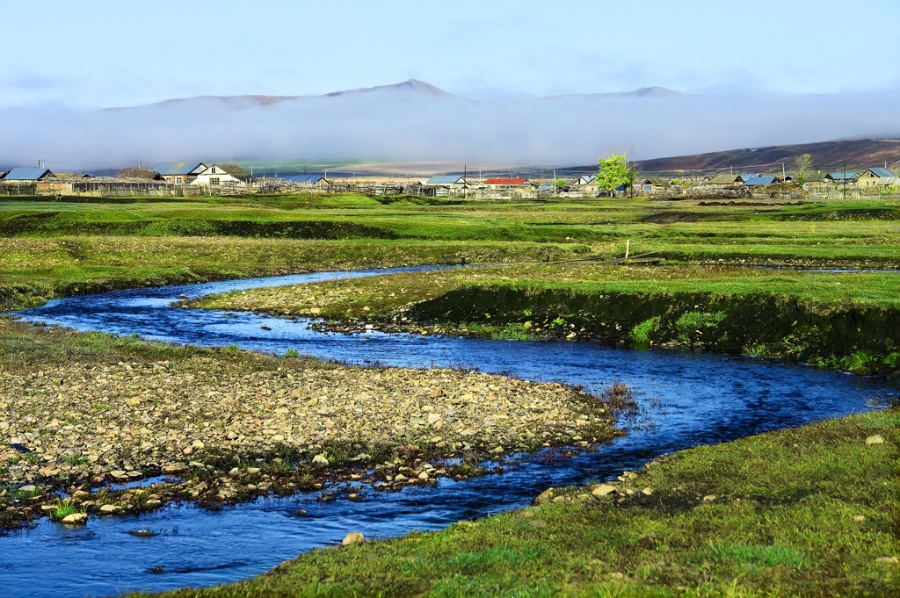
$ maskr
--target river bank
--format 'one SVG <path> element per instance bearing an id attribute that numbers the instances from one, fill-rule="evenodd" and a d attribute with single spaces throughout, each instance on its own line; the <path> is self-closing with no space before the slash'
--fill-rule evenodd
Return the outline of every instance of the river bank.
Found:
<path id="1" fill-rule="evenodd" d="M 540 505 L 475 521 L 462 521 L 440 532 L 411 534 L 395 540 L 371 541 L 309 552 L 250 581 L 204 589 L 185 589 L 165 594 L 172 597 L 275 595 L 527 595 L 588 594 L 630 596 L 890 595 L 900 580 L 900 559 L 896 539 L 898 477 L 895 464 L 900 414 L 895 408 L 755 436 L 720 445 L 697 447 L 658 459 L 639 471 L 624 473 L 618 481 L 549 491 L 537 499 Z"/>
<path id="2" fill-rule="evenodd" d="M 322 331 L 360 332 L 368 329 L 425 334 L 468 335 L 493 338 L 583 340 L 640 347 L 665 347 L 731 354 L 747 354 L 868 375 L 897 376 L 900 371 L 900 277 L 894 272 L 826 272 L 709 266 L 610 266 L 586 263 L 530 264 L 411 273 L 241 292 L 203 298 L 185 305 L 319 319 L 313 326 Z"/>
<path id="3" fill-rule="evenodd" d="M 628 399 L 624 386 L 602 397 L 557 384 L 541 384 L 459 369 L 362 368 L 297 357 L 275 357 L 232 350 L 208 350 L 168 346 L 99 334 L 81 334 L 55 329 L 45 330 L 0 318 L 0 430 L 6 440 L 0 450 L 0 521 L 8 530 L 45 515 L 137 513 L 183 499 L 216 508 L 266 495 L 330 488 L 326 499 L 341 495 L 356 499 L 350 480 L 384 490 L 431 483 L 442 477 L 460 478 L 487 473 L 483 461 L 501 462 L 506 455 L 552 446 L 587 446 L 613 438 L 615 413 Z"/>

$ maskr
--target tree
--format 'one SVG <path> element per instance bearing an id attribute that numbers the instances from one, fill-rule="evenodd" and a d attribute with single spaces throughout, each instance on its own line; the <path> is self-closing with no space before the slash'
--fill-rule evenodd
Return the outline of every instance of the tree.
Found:
<path id="1" fill-rule="evenodd" d="M 621 186 L 625 188 L 632 188 L 636 173 L 628 167 L 627 159 L 625 154 L 612 154 L 605 158 L 600 158 L 598 174 L 596 179 L 598 187 L 611 195 L 613 190 Z"/>
<path id="2" fill-rule="evenodd" d="M 802 186 L 808 179 L 812 171 L 812 158 L 810 154 L 806 153 L 799 156 L 794 159 L 793 164 L 795 177 L 795 181 Z"/>

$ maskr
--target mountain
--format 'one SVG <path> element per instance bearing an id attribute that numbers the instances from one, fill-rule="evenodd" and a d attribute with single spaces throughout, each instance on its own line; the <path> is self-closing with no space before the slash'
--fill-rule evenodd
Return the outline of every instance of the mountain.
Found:
<path id="1" fill-rule="evenodd" d="M 195 103 L 217 104 L 237 108 L 244 108 L 256 106 L 269 106 L 285 102 L 291 102 L 321 98 L 347 98 L 363 96 L 374 96 L 392 94 L 400 94 L 416 97 L 443 99 L 468 99 L 450 93 L 428 83 L 415 79 L 410 79 L 401 83 L 339 91 L 318 95 L 300 95 L 288 96 L 274 95 L 196 96 L 188 98 L 173 98 L 147 105 L 131 107 L 114 107 L 106 110 L 127 110 L 143 108 L 149 106 L 160 107 L 164 108 Z"/>
<path id="2" fill-rule="evenodd" d="M 414 78 L 400 83 L 331 92 L 319 95 L 296 95 L 290 96 L 278 95 L 196 96 L 188 98 L 173 98 L 154 103 L 148 106 L 165 107 L 189 103 L 218 103 L 233 107 L 268 106 L 280 103 L 318 98 L 342 98 L 399 94 L 411 97 L 463 100 L 473 102 L 477 100 L 450 93 L 426 82 Z M 624 92 L 614 92 L 575 94 L 565 94 L 546 96 L 540 99 L 557 100 L 577 98 L 586 100 L 616 98 L 640 98 L 663 97 L 685 94 L 662 87 L 655 86 Z M 125 110 L 146 107 L 146 105 L 131 107 L 114 107 L 106 110 Z"/>
<path id="3" fill-rule="evenodd" d="M 599 93 L 577 94 L 565 94 L 545 96 L 546 99 L 554 100 L 570 98 L 593 99 L 620 98 L 638 98 L 661 97 L 680 95 L 686 95 L 679 92 L 667 88 L 656 86 L 640 88 L 636 90 L 627 92 L 611 92 Z"/>
<path id="4" fill-rule="evenodd" d="M 732 169 L 752 172 L 763 171 L 773 172 L 781 169 L 781 163 L 789 170 L 795 159 L 804 154 L 810 154 L 813 168 L 825 171 L 839 170 L 843 168 L 858 169 L 890 165 L 900 161 L 900 139 L 846 139 L 825 142 L 738 149 L 734 150 L 646 160 L 635 162 L 638 171 L 649 173 L 710 172 Z"/>
<path id="5" fill-rule="evenodd" d="M 355 96 L 381 92 L 396 92 L 411 93 L 429 96 L 436 98 L 460 98 L 463 96 L 458 96 L 445 91 L 435 86 L 413 78 L 401 83 L 342 91 L 333 92 L 325 94 L 321 97 L 338 97 Z"/>

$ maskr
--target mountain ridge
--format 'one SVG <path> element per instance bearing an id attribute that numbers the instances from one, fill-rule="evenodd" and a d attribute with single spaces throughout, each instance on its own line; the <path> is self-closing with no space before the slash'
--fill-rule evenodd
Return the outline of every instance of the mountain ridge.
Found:
<path id="1" fill-rule="evenodd" d="M 242 105 L 255 105 L 265 107 L 284 102 L 308 100 L 318 98 L 336 98 L 395 92 L 418 95 L 423 97 L 474 102 L 478 100 L 449 92 L 429 83 L 412 77 L 404 82 L 335 91 L 322 94 L 288 95 L 245 94 L 241 95 L 204 95 L 179 98 L 172 98 L 146 104 L 104 108 L 112 111 L 136 109 L 150 107 L 164 107 L 199 101 L 210 101 L 238 107 Z M 571 98 L 594 99 L 625 97 L 643 97 L 652 98 L 687 95 L 664 87 L 651 86 L 630 91 L 616 92 L 578 93 L 537 96 L 538 100 L 558 100 Z"/>

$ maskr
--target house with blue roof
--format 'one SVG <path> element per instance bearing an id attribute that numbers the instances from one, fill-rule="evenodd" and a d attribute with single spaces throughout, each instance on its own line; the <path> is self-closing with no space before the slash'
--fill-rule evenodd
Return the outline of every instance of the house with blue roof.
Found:
<path id="1" fill-rule="evenodd" d="M 857 186 L 861 188 L 892 186 L 900 184 L 900 181 L 895 173 L 885 168 L 870 168 L 857 174 Z"/>
<path id="2" fill-rule="evenodd" d="M 168 184 L 179 185 L 186 185 L 192 183 L 197 177 L 202 172 L 207 168 L 204 163 L 182 162 L 159 164 L 155 169 Z"/>
<path id="3" fill-rule="evenodd" d="M 761 186 L 765 186 L 781 182 L 781 178 L 773 176 L 768 176 L 756 175 L 748 178 L 744 181 L 744 185 L 748 187 Z"/>
<path id="4" fill-rule="evenodd" d="M 465 183 L 465 178 L 461 175 L 437 175 L 429 178 L 423 185 L 428 186 L 462 187 Z"/>
<path id="5" fill-rule="evenodd" d="M 845 184 L 855 184 L 857 179 L 858 173 L 854 172 L 845 172 L 840 171 L 836 172 L 830 172 L 826 174 L 824 178 L 826 182 L 840 183 Z"/>
<path id="6" fill-rule="evenodd" d="M 55 176 L 49 169 L 43 168 L 12 168 L 3 178 L 4 181 L 35 182 Z"/>

